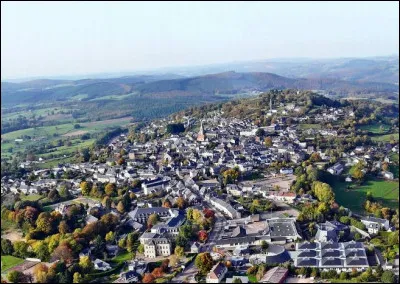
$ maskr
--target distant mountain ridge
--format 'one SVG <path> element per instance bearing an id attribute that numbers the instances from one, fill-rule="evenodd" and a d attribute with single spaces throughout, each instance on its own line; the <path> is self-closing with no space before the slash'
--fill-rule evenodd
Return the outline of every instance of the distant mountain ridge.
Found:
<path id="1" fill-rule="evenodd" d="M 390 83 L 378 82 L 349 81 L 332 78 L 288 78 L 271 73 L 259 72 L 253 72 L 243 73 L 231 71 L 214 74 L 210 74 L 188 78 L 182 78 L 176 75 L 162 76 L 138 76 L 102 79 L 64 80 L 37 80 L 20 83 L 1 82 L 1 93 L 2 105 L 8 104 L 29 103 L 44 101 L 64 101 L 76 95 L 86 94 L 88 99 L 112 95 L 122 95 L 135 92 L 150 98 L 152 94 L 159 94 L 175 92 L 183 92 L 187 95 L 202 95 L 213 96 L 217 94 L 232 94 L 245 93 L 251 91 L 265 91 L 271 89 L 288 89 L 321 90 L 330 91 L 338 93 L 389 93 L 398 92 L 398 85 Z"/>

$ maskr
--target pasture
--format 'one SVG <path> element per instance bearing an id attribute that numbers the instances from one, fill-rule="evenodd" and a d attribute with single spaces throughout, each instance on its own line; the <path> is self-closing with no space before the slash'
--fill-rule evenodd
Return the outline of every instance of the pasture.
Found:
<path id="1" fill-rule="evenodd" d="M 390 129 L 390 126 L 385 124 L 373 123 L 375 124 L 363 125 L 359 126 L 356 128 L 363 130 L 367 130 L 367 131 L 375 134 L 379 134 L 384 133 Z"/>
<path id="2" fill-rule="evenodd" d="M 394 133 L 392 134 L 388 134 L 376 136 L 372 136 L 371 139 L 376 142 L 390 142 L 393 138 L 395 141 L 399 141 L 399 133 Z"/>

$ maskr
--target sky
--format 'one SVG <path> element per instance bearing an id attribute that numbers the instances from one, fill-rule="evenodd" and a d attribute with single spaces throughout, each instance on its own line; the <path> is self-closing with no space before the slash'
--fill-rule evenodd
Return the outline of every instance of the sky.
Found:
<path id="1" fill-rule="evenodd" d="M 1 79 L 25 78 L 39 76 L 50 76 L 149 70 L 157 68 L 215 64 L 251 60 L 261 60 L 277 58 L 324 58 L 398 55 L 399 43 L 399 5 L 397 1 L 387 2 L 197 2 L 7 2 L 1 1 Z"/>

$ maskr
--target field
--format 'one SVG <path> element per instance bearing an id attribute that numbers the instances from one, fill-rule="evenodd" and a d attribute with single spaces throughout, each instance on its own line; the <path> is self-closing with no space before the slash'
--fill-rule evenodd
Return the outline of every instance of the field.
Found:
<path id="1" fill-rule="evenodd" d="M 4 256 L 1 256 L 1 268 L 2 272 L 3 272 L 20 264 L 24 262 L 24 259 L 23 259 L 8 255 Z"/>
<path id="2" fill-rule="evenodd" d="M 399 133 L 395 133 L 393 134 L 389 134 L 376 136 L 372 136 L 371 138 L 373 141 L 380 142 L 390 142 L 394 137 L 394 140 L 399 141 Z"/>
<path id="3" fill-rule="evenodd" d="M 321 129 L 321 125 L 319 124 L 300 124 L 300 129 L 304 129 L 302 130 L 309 129 Z"/>
<path id="4" fill-rule="evenodd" d="M 397 208 L 398 204 L 399 194 L 399 187 L 398 183 L 393 181 L 377 180 L 368 180 L 361 186 L 357 186 L 352 183 L 353 188 L 347 190 L 348 183 L 343 182 L 339 181 L 336 177 L 331 177 L 328 183 L 330 184 L 334 191 L 336 200 L 339 204 L 356 212 L 362 213 L 364 209 L 363 208 L 363 204 L 365 201 L 367 192 L 370 191 L 375 199 L 384 205 L 393 208 Z"/>
<path id="5" fill-rule="evenodd" d="M 27 195 L 21 194 L 20 197 L 22 201 L 28 200 L 31 201 L 35 201 L 39 200 L 43 198 L 43 196 L 38 194 L 33 194 Z"/>
<path id="6" fill-rule="evenodd" d="M 65 145 L 46 150 L 47 152 L 36 156 L 48 159 L 50 155 L 61 157 L 63 155 L 69 156 L 78 149 L 92 145 L 95 139 L 82 140 L 82 139 L 78 137 L 86 133 L 93 134 L 103 133 L 106 129 L 112 129 L 119 126 L 125 126 L 130 124 L 132 117 L 125 117 L 123 118 L 112 119 L 83 123 L 79 123 L 80 127 L 77 129 L 74 127 L 75 123 L 67 123 L 54 126 L 50 126 L 31 128 L 10 132 L 2 135 L 1 152 L 2 159 L 11 156 L 19 151 L 24 152 L 27 148 L 37 146 L 46 143 L 55 143 L 61 139 L 68 139 L 71 143 L 69 146 Z M 15 142 L 14 139 L 22 138 L 23 142 Z"/>
<path id="7" fill-rule="evenodd" d="M 390 126 L 389 125 L 374 123 L 376 124 L 366 125 L 362 125 L 358 127 L 358 129 L 370 131 L 369 132 L 376 134 L 379 134 L 384 133 L 389 130 Z M 381 132 L 381 126 L 383 127 Z"/>

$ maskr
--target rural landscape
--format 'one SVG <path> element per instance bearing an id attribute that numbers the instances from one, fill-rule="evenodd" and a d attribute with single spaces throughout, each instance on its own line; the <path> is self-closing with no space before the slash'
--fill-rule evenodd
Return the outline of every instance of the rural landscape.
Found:
<path id="1" fill-rule="evenodd" d="M 31 50 L 9 36 L 15 32 L 24 41 L 30 28 L 14 20 L 35 11 L 44 17 L 31 25 L 44 28 L 42 32 L 65 41 L 48 23 L 51 18 L 61 31 L 77 24 L 53 19 L 56 14 L 61 20 L 73 6 L 66 5 L 60 10 L 36 2 L 19 6 L 4 5 L 7 19 L 2 26 L 2 41 L 8 39 L 4 54 L 14 59 L 1 65 L 7 75 L 1 82 L 1 283 L 399 283 L 399 56 L 375 51 L 380 49 L 356 34 L 353 45 L 371 49 L 377 56 L 360 56 L 345 52 L 318 32 L 324 27 L 332 32 L 345 33 L 349 25 L 361 33 L 365 30 L 343 15 L 343 22 L 332 28 L 327 20 L 319 27 L 298 20 L 297 32 L 307 36 L 300 27 L 314 29 L 316 39 L 334 45 L 326 50 L 337 55 L 322 58 L 312 57 L 321 50 L 309 44 L 307 56 L 293 58 L 303 49 L 297 40 L 281 36 L 276 59 L 258 59 L 210 60 L 217 49 L 220 58 L 234 51 L 244 54 L 246 49 L 238 43 L 223 52 L 213 45 L 211 54 L 204 46 L 204 64 L 195 64 L 187 50 L 199 56 L 193 43 L 207 31 L 207 22 L 183 25 L 179 9 L 187 9 L 198 19 L 198 11 L 208 12 L 211 4 L 218 11 L 230 11 L 224 20 L 211 29 L 224 29 L 223 39 L 232 32 L 230 21 L 238 14 L 249 18 L 236 26 L 235 34 L 252 40 L 254 33 L 275 32 L 257 25 L 269 19 L 251 17 L 261 11 L 270 11 L 288 3 L 238 3 L 229 7 L 222 3 L 197 3 L 197 7 L 175 3 L 174 18 L 163 22 L 169 9 L 142 3 L 79 3 L 76 21 L 94 33 L 78 31 L 64 35 L 87 44 L 69 48 L 76 58 L 43 36 L 37 36 L 36 41 L 50 44 L 45 49 L 49 57 L 36 67 L 49 73 L 48 77 L 32 71 L 34 57 L 18 67 L 16 54 L 30 54 Z M 82 13 L 90 9 L 101 11 L 99 18 L 109 19 L 114 32 L 107 36 L 135 49 L 135 56 L 120 47 L 125 59 L 119 60 L 111 45 L 101 45 L 103 38 Z M 154 15 L 161 18 L 143 27 L 162 38 L 166 33 L 171 37 L 162 53 L 156 51 L 157 40 L 135 26 L 143 15 Z M 357 16 L 364 23 L 380 24 L 381 14 L 371 16 L 372 10 L 394 11 L 393 7 L 367 3 Z M 300 6 L 321 11 L 321 15 L 309 11 L 310 21 L 323 16 L 340 19 L 335 6 L 330 9 L 309 6 L 303 2 Z M 139 64 L 149 54 L 166 62 L 184 60 L 176 64 L 154 66 L 151 60 Z M 177 60 L 174 50 L 183 47 L 172 39 L 180 32 L 188 49 L 182 49 Z M 97 50 L 81 51 L 94 42 L 114 60 L 99 55 Z M 51 59 L 55 50 L 64 57 L 62 69 Z M 31 48 L 39 55 L 43 46 L 33 41 Z M 121 20 L 133 23 L 131 30 L 122 29 Z M 122 68 L 126 61 L 145 69 Z M 118 67 L 114 72 L 99 68 L 104 64 Z M 250 51 L 258 54 L 260 42 L 258 38 Z M 264 48 L 272 53 L 275 42 L 269 42 Z M 384 20 L 398 22 L 397 12 Z M 210 13 L 210 23 L 221 18 Z M 280 50 L 287 50 L 288 54 L 279 59 Z M 191 26 L 199 35 L 188 34 Z M 347 6 L 350 11 L 358 11 L 356 6 Z M 136 17 L 121 17 L 129 12 Z M 86 65 L 100 71 L 90 72 Z M 113 8 L 121 14 L 110 13 Z"/>

